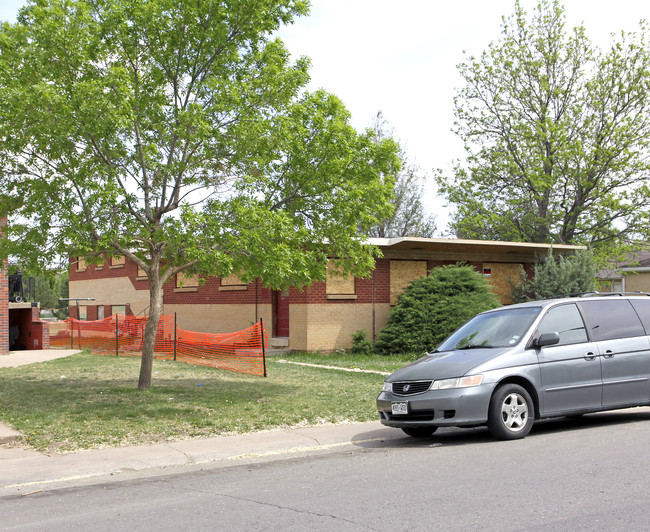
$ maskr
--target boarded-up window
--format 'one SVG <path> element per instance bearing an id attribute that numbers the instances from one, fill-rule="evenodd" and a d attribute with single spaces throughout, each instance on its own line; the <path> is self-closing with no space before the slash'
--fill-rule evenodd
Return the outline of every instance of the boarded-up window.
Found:
<path id="1" fill-rule="evenodd" d="M 144 269 L 142 269 L 139 265 L 137 268 L 137 278 L 142 278 L 146 279 L 147 278 L 147 274 Z"/>
<path id="2" fill-rule="evenodd" d="M 113 305 L 111 308 L 112 315 L 126 315 L 126 306 L 124 305 Z"/>
<path id="3" fill-rule="evenodd" d="M 87 320 L 87 306 L 80 306 L 78 308 L 79 312 L 79 316 L 78 319 L 81 320 Z"/>
<path id="4" fill-rule="evenodd" d="M 523 265 L 518 263 L 483 263 L 483 271 L 490 270 L 491 276 L 487 277 L 493 292 L 499 299 L 502 304 L 512 304 L 511 289 L 511 283 L 517 286 L 521 279 L 521 273 L 523 270 Z"/>
<path id="5" fill-rule="evenodd" d="M 77 264 L 77 271 L 82 272 L 86 270 L 86 264 L 84 259 L 80 257 L 78 257 Z"/>
<path id="6" fill-rule="evenodd" d="M 225 291 L 232 290 L 247 290 L 249 285 L 240 279 L 238 275 L 234 274 L 227 276 L 221 278 L 219 290 Z"/>
<path id="7" fill-rule="evenodd" d="M 332 263 L 327 263 L 326 294 L 331 295 L 336 295 L 355 294 L 355 280 L 352 275 L 344 276 L 338 271 Z"/>
<path id="8" fill-rule="evenodd" d="M 427 261 L 390 260 L 390 305 L 396 305 L 399 297 L 407 285 L 412 281 L 427 275 Z"/>
<path id="9" fill-rule="evenodd" d="M 176 288 L 198 288 L 199 284 L 199 278 L 198 274 L 188 274 L 181 272 L 176 275 Z"/>
<path id="10" fill-rule="evenodd" d="M 125 257 L 121 255 L 115 255 L 117 256 L 112 256 L 110 260 L 110 267 L 113 268 L 117 268 L 124 267 L 125 263 Z"/>

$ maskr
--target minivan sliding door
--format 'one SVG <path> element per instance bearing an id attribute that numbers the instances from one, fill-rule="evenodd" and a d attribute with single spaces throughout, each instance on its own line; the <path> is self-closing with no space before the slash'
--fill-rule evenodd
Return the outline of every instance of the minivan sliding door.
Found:
<path id="1" fill-rule="evenodd" d="M 608 300 L 581 301 L 580 305 L 591 334 L 597 344 L 602 366 L 603 394 L 602 403 L 603 407 L 613 407 L 640 404 L 648 401 L 650 387 L 648 379 L 648 373 L 650 361 L 650 344 L 643 326 L 629 300 L 625 299 L 612 299 Z"/>
<path id="2" fill-rule="evenodd" d="M 546 415 L 582 410 L 597 409 L 601 408 L 602 392 L 601 365 L 597 346 L 589 341 L 581 314 L 574 303 L 568 303 L 551 308 L 542 319 L 535 336 L 555 332 L 560 335 L 560 343 L 537 349 L 542 384 L 541 403 L 541 414 Z"/>

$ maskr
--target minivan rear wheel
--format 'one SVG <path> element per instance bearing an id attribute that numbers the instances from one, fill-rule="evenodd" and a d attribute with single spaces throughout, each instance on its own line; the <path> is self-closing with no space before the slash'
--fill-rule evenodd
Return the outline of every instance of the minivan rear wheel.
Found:
<path id="1" fill-rule="evenodd" d="M 496 389 L 491 399 L 488 415 L 488 429 L 494 437 L 505 440 L 519 439 L 525 437 L 531 430 L 535 415 L 533 402 L 529 393 L 521 386 L 514 384 L 506 384 Z"/>
<path id="2" fill-rule="evenodd" d="M 412 437 L 416 437 L 421 438 L 427 437 L 433 434 L 437 430 L 438 426 L 424 426 L 420 427 L 416 427 L 402 428 L 402 431 L 406 434 Z"/>

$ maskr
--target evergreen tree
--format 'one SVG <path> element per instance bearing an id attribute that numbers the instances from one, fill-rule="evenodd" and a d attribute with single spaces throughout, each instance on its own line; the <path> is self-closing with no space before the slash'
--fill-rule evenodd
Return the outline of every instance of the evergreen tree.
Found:
<path id="1" fill-rule="evenodd" d="M 377 344 L 378 351 L 384 354 L 403 353 L 411 352 L 420 354 L 432 350 L 462 324 L 476 314 L 499 306 L 500 304 L 485 278 L 468 265 L 457 264 L 453 266 L 445 266 L 433 269 L 429 276 L 412 281 L 406 288 L 389 315 L 387 324 L 380 332 Z"/>
<path id="2" fill-rule="evenodd" d="M 512 285 L 512 298 L 515 303 L 528 301 L 554 298 L 574 294 L 579 294 L 596 291 L 596 278 L 597 268 L 592 251 L 579 251 L 570 256 L 554 255 L 550 249 L 548 255 L 534 266 L 534 278 L 528 279 L 523 271 L 520 283 L 516 286 Z"/>

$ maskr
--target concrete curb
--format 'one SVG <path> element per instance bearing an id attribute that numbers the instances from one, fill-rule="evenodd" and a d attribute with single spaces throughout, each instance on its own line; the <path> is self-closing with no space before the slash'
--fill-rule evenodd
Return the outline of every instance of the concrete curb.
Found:
<path id="1" fill-rule="evenodd" d="M 21 435 L 21 433 L 5 425 L 0 423 L 0 445 L 5 444 L 11 443 L 19 439 Z"/>
<path id="2" fill-rule="evenodd" d="M 58 455 L 45 455 L 32 450 L 15 447 L 0 447 L 0 497 L 73 485 L 86 481 L 95 482 L 106 480 L 109 476 L 182 466 L 207 464 L 221 462 L 228 464 L 235 460 L 251 460 L 330 450 L 350 445 L 366 446 L 404 437 L 401 432 L 384 427 L 378 422 L 367 422 L 288 429 L 239 435 L 218 436 L 213 438 L 178 441 L 160 444 L 111 448 Z"/>

